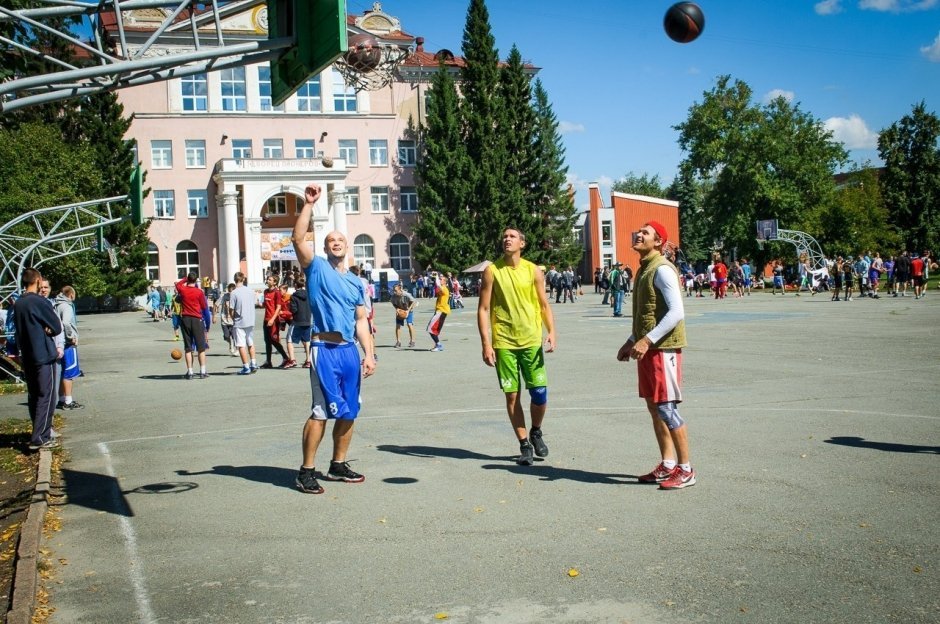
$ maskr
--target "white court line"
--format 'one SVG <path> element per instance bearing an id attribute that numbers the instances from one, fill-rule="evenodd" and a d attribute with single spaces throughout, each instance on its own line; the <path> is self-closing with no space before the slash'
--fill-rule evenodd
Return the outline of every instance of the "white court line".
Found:
<path id="1" fill-rule="evenodd" d="M 125 548 L 129 563 L 129 576 L 134 589 L 134 594 L 137 605 L 139 620 L 142 624 L 150 624 L 157 621 L 152 610 L 141 567 L 141 560 L 138 554 L 136 534 L 129 518 L 124 515 L 119 515 L 118 518 L 124 540 Z M 117 483 L 117 478 L 111 460 L 110 451 L 106 443 L 99 443 L 98 447 L 104 459 L 107 474 Z M 114 497 L 120 496 L 119 487 L 118 492 Z"/>

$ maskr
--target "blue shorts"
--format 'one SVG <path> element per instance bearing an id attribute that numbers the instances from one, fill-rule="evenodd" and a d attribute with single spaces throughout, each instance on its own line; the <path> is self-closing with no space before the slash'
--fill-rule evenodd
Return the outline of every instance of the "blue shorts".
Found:
<path id="1" fill-rule="evenodd" d="M 413 325 L 414 320 L 413 317 L 413 311 L 409 309 L 407 317 L 401 318 L 396 315 L 396 325 L 400 327 L 406 325 L 404 324 Z"/>
<path id="2" fill-rule="evenodd" d="M 303 327 L 293 326 L 291 332 L 290 339 L 293 344 L 305 343 L 310 342 L 312 328 L 309 326 Z"/>
<path id="3" fill-rule="evenodd" d="M 312 342 L 310 355 L 312 363 L 311 374 L 312 405 L 310 418 L 317 420 L 336 419 L 345 419 L 352 420 L 356 418 L 360 409 L 361 364 L 358 347 L 352 342 L 338 345 L 326 342 Z"/>

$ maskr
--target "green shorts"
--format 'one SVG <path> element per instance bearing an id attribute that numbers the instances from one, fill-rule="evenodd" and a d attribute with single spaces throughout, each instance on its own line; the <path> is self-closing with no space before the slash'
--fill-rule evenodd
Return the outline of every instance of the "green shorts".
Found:
<path id="1" fill-rule="evenodd" d="M 501 388 L 504 393 L 518 392 L 520 388 L 519 380 L 521 375 L 527 389 L 530 388 L 547 386 L 547 378 L 542 347 L 538 346 L 525 349 L 496 349 L 496 370 Z"/>

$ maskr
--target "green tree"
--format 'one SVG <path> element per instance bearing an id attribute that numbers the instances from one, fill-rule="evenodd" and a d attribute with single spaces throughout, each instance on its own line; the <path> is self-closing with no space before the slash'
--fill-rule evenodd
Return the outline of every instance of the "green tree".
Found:
<path id="1" fill-rule="evenodd" d="M 709 236 L 709 221 L 707 213 L 704 207 L 704 201 L 708 191 L 708 183 L 696 180 L 691 175 L 678 175 L 665 193 L 665 197 L 679 202 L 679 213 L 681 252 L 686 261 L 693 264 L 700 261 L 707 261 L 713 248 L 713 241 Z"/>
<path id="2" fill-rule="evenodd" d="M 674 127 L 680 132 L 679 143 L 686 155 L 680 166 L 680 176 L 706 183 L 707 192 L 703 198 L 702 208 L 708 216 L 705 226 L 709 237 L 717 246 L 729 249 L 736 248 L 739 255 L 759 256 L 754 233 L 754 222 L 759 219 L 777 218 L 782 228 L 807 230 L 811 234 L 822 210 L 831 199 L 834 189 L 833 172 L 848 159 L 842 144 L 835 143 L 820 122 L 783 98 L 778 98 L 765 106 L 751 104 L 752 91 L 746 83 L 721 76 L 714 89 L 704 94 L 703 101 L 690 107 L 688 120 Z"/>
<path id="3" fill-rule="evenodd" d="M 899 237 L 895 229 L 889 222 L 889 214 L 882 197 L 877 170 L 868 166 L 861 168 L 856 166 L 835 194 L 832 201 L 822 212 L 820 222 L 820 234 L 816 237 L 828 257 L 855 255 L 871 250 L 886 254 L 897 250 Z"/>
<path id="4" fill-rule="evenodd" d="M 506 113 L 500 94 L 500 74 L 498 53 L 491 30 L 488 11 L 484 0 L 470 0 L 462 44 L 465 63 L 461 70 L 461 94 L 460 109 L 464 132 L 464 143 L 472 168 L 470 179 L 473 185 L 470 205 L 473 216 L 474 238 L 483 245 L 483 253 L 498 241 L 501 230 L 506 224 L 507 215 L 504 209 L 504 178 L 507 168 L 507 155 L 504 136 L 498 131 L 501 115 Z"/>
<path id="5" fill-rule="evenodd" d="M 500 178 L 502 190 L 498 214 L 493 217 L 498 220 L 493 224 L 500 232 L 489 231 L 488 237 L 493 236 L 488 256 L 498 252 L 502 228 L 512 225 L 522 230 L 530 241 L 542 239 L 544 226 L 538 207 L 542 202 L 542 189 L 536 185 L 536 165 L 533 152 L 536 118 L 531 104 L 532 98 L 530 78 L 526 73 L 521 54 L 517 47 L 513 46 L 505 64 L 500 70 L 500 96 L 503 105 L 497 119 L 497 134 L 502 137 L 505 148 L 504 174 Z"/>
<path id="6" fill-rule="evenodd" d="M 565 152 L 558 129 L 558 122 L 541 81 L 536 79 L 533 90 L 533 107 L 536 120 L 534 141 L 531 150 L 534 172 L 532 186 L 534 190 L 533 197 L 543 222 L 543 233 L 527 251 L 527 256 L 531 261 L 541 264 L 578 265 L 583 254 L 583 248 L 572 232 L 577 217 L 572 194 L 566 178 L 568 169 L 564 161 Z"/>
<path id="7" fill-rule="evenodd" d="M 425 126 L 419 129 L 421 152 L 416 168 L 419 217 L 415 227 L 415 257 L 421 268 L 430 265 L 441 270 L 458 272 L 480 261 L 480 253 L 474 233 L 473 214 L 470 200 L 472 189 L 470 160 L 463 145 L 463 129 L 459 113 L 459 99 L 454 81 L 443 64 L 435 74 L 426 99 L 427 117 Z"/>
<path id="8" fill-rule="evenodd" d="M 613 183 L 611 188 L 612 192 L 641 195 L 650 197 L 654 197 L 663 199 L 667 198 L 667 189 L 662 183 L 657 173 L 651 177 L 646 173 L 638 175 L 631 171 L 622 178 Z"/>
<path id="9" fill-rule="evenodd" d="M 885 163 L 885 168 L 881 181 L 882 193 L 892 221 L 897 227 L 904 243 L 909 250 L 935 249 L 940 243 L 940 145 L 940 119 L 935 113 L 927 111 L 923 101 L 913 107 L 912 112 L 882 131 L 878 140 L 879 155 Z"/>

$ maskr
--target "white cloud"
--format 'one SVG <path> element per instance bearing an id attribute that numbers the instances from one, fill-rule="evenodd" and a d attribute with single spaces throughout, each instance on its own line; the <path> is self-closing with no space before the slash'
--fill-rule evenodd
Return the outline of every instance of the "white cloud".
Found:
<path id="1" fill-rule="evenodd" d="M 815 5 L 814 8 L 815 12 L 820 15 L 830 15 L 842 12 L 841 0 L 822 0 Z"/>
<path id="2" fill-rule="evenodd" d="M 606 176 L 599 176 L 596 181 L 600 187 L 604 187 L 609 188 L 614 184 L 614 179 L 610 177 Z"/>
<path id="3" fill-rule="evenodd" d="M 579 133 L 583 133 L 585 130 L 585 126 L 579 123 L 564 121 L 560 121 L 559 124 L 558 129 L 561 134 Z"/>
<path id="4" fill-rule="evenodd" d="M 870 130 L 863 119 L 858 114 L 853 114 L 848 117 L 833 117 L 826 120 L 823 125 L 825 129 L 832 132 L 834 140 L 842 142 L 847 149 L 872 149 L 877 147 L 878 134 Z"/>
<path id="5" fill-rule="evenodd" d="M 777 99 L 777 98 L 782 97 L 788 102 L 792 102 L 795 96 L 795 92 L 781 89 L 773 89 L 763 96 L 763 101 L 765 104 Z"/>
<path id="6" fill-rule="evenodd" d="M 931 45 L 920 47 L 921 52 L 930 62 L 940 63 L 940 32 Z"/>
<path id="7" fill-rule="evenodd" d="M 928 10 L 937 6 L 939 0 L 860 0 L 859 7 L 864 10 L 870 10 L 884 12 L 891 12 L 895 13 Z"/>

